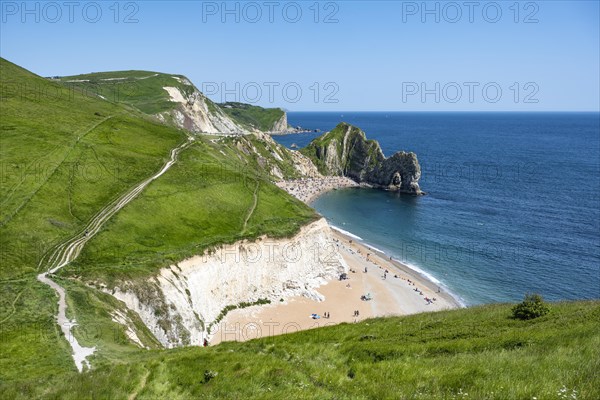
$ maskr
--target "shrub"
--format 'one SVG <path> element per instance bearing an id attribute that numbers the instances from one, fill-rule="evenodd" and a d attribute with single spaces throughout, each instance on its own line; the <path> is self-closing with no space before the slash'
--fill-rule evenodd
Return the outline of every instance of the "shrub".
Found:
<path id="1" fill-rule="evenodd" d="M 512 309 L 512 313 L 514 318 L 523 320 L 527 320 L 536 318 L 544 315 L 549 312 L 549 306 L 543 301 L 542 297 L 538 294 L 526 294 L 524 300 L 524 301 L 516 305 Z"/>
<path id="2" fill-rule="evenodd" d="M 205 370 L 204 375 L 204 383 L 207 383 L 218 375 L 218 372 L 210 370 Z"/>

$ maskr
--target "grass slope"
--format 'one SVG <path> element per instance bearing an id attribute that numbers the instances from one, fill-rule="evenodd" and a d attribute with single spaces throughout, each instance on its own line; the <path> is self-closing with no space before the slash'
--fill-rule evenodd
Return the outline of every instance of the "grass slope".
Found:
<path id="1" fill-rule="evenodd" d="M 162 87 L 176 87 L 183 93 L 189 95 L 195 90 L 194 86 L 182 75 L 169 74 L 146 71 L 115 71 L 111 72 L 100 72 L 59 78 L 62 83 L 76 91 L 91 95 L 101 96 L 109 102 L 122 103 L 133 107 L 147 114 L 155 114 L 173 109 L 177 106 L 177 103 L 171 102 L 169 94 Z"/>
<path id="2" fill-rule="evenodd" d="M 39 259 L 56 244 L 80 231 L 88 220 L 107 203 L 161 167 L 168 157 L 170 149 L 186 138 L 182 132 L 145 120 L 143 115 L 37 76 L 4 59 L 0 59 L 1 111 L 0 157 L 2 170 L 0 185 L 0 352 L 0 380 L 28 376 L 41 376 L 74 370 L 68 345 L 54 320 L 56 313 L 56 294 L 36 280 Z"/>
<path id="3" fill-rule="evenodd" d="M 104 230 L 92 239 L 84 249 L 79 259 L 64 269 L 64 274 L 95 280 L 99 279 L 112 286 L 117 280 L 144 278 L 156 273 L 159 268 L 164 267 L 223 243 L 231 243 L 243 239 L 252 239 L 265 234 L 274 237 L 290 236 L 298 231 L 300 227 L 316 218 L 314 211 L 274 186 L 266 175 L 259 174 L 260 168 L 254 156 L 245 154 L 236 147 L 236 142 L 254 140 L 245 138 L 226 138 L 216 143 L 200 136 L 194 145 L 181 154 L 179 163 L 175 165 L 160 179 L 152 183 L 140 197 L 126 207 L 106 225 Z"/>
<path id="4" fill-rule="evenodd" d="M 275 123 L 281 119 L 284 115 L 284 111 L 279 108 L 265 108 L 237 102 L 227 102 L 218 104 L 224 112 L 237 122 L 246 127 L 258 129 L 264 132 L 268 132 L 272 130 Z"/>
<path id="5" fill-rule="evenodd" d="M 55 292 L 36 280 L 39 259 L 55 245 L 82 230 L 88 220 L 108 203 L 160 169 L 169 156 L 169 151 L 187 138 L 183 132 L 154 122 L 134 107 L 103 100 L 95 94 L 59 81 L 42 78 L 0 58 L 1 112 L 0 158 L 1 162 L 0 209 L 0 382 L 48 377 L 75 370 L 68 345 L 54 319 L 57 307 Z M 277 235 L 289 234 L 315 216 L 311 210 L 265 181 L 255 154 L 239 151 L 232 139 L 219 143 L 216 138 L 205 137 L 181 156 L 182 162 L 150 186 L 148 192 L 135 201 L 105 229 L 85 252 L 75 271 L 83 271 L 83 266 L 94 266 L 87 274 L 108 278 L 147 276 L 165 263 L 183 258 L 205 247 L 243 237 L 254 237 L 266 233 Z M 115 311 L 127 312 L 113 298 L 82 285 L 74 274 L 66 274 L 74 279 L 62 279 L 67 290 L 68 312 L 82 324 L 74 331 L 81 343 L 98 346 L 94 364 L 119 359 L 138 347 L 124 338 L 125 328 L 111 319 Z M 140 340 L 151 349 L 159 345 L 140 322 L 130 315 Z M 261 184 L 255 211 L 248 213 L 258 180 Z M 102 79 L 121 77 L 121 73 L 93 74 Z M 129 79 L 142 78 L 153 74 L 133 71 Z M 276 207 L 279 211 L 270 215 L 268 207 Z M 169 240 L 164 241 L 164 233 L 169 233 Z M 143 101 L 155 101 L 145 96 Z M 143 210 L 149 206 L 152 213 Z"/>
<path id="6" fill-rule="evenodd" d="M 138 399 L 184 399 L 193 398 L 216 399 L 256 398 L 267 399 L 466 399 L 596 399 L 600 397 L 600 334 L 597 323 L 600 317 L 600 302 L 553 303 L 551 313 L 533 321 L 512 320 L 509 305 L 494 305 L 404 317 L 371 319 L 357 324 L 347 324 L 239 343 L 231 342 L 208 348 L 186 348 L 171 350 L 131 352 L 123 363 L 101 366 L 89 373 L 46 377 L 42 380 L 5 383 L 0 389 L 11 398 L 29 397 L 75 399 L 88 398 L 126 398 L 136 393 Z"/>

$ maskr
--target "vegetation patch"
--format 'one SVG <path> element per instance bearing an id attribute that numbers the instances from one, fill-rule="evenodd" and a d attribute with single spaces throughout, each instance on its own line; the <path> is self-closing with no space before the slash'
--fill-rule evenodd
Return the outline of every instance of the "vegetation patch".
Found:
<path id="1" fill-rule="evenodd" d="M 248 104 L 236 102 L 228 102 L 218 104 L 221 109 L 230 117 L 243 126 L 260 130 L 264 132 L 268 132 L 272 130 L 276 122 L 280 120 L 284 116 L 285 112 L 279 108 L 264 108 Z"/>
<path id="2" fill-rule="evenodd" d="M 261 298 L 256 301 L 252 302 L 241 302 L 235 305 L 231 305 L 225 306 L 219 314 L 212 323 L 210 323 L 207 330 L 210 335 L 212 327 L 217 324 L 231 311 L 237 309 L 242 309 L 257 305 L 261 305 L 270 304 L 271 300 L 265 298 Z"/>
<path id="3" fill-rule="evenodd" d="M 378 399 L 383 398 L 406 399 L 556 399 L 560 398 L 595 399 L 600 397 L 598 381 L 600 333 L 596 327 L 600 315 L 600 302 L 552 303 L 552 313 L 532 320 L 520 321 L 512 318 L 512 305 L 492 305 L 402 317 L 372 319 L 353 324 L 345 324 L 243 342 L 225 342 L 216 346 L 128 352 L 119 363 L 98 366 L 88 373 L 64 372 L 42 379 L 24 376 L 0 382 L 0 389 L 5 397 L 14 399 L 35 398 L 126 398 L 137 390 L 141 381 L 147 374 L 146 384 L 139 398 L 225 398 Z M 507 345 L 509 338 L 518 339 L 527 346 Z M 361 341 L 363 336 L 373 336 Z"/>
<path id="4" fill-rule="evenodd" d="M 527 320 L 537 318 L 546 315 L 550 310 L 549 305 L 544 302 L 542 298 L 539 294 L 529 294 L 525 296 L 524 301 L 516 305 L 512 309 L 513 317 L 517 319 L 523 320 Z"/>

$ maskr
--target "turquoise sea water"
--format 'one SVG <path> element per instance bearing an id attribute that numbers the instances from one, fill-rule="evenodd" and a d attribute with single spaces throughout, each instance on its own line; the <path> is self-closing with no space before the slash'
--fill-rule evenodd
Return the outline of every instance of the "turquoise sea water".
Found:
<path id="1" fill-rule="evenodd" d="M 519 300 L 527 292 L 537 292 L 550 300 L 600 298 L 600 117 L 597 113 L 345 113 L 289 113 L 289 123 L 327 132 L 342 120 L 364 129 L 369 138 L 377 139 L 388 156 L 399 150 L 414 151 L 418 156 L 422 169 L 421 187 L 428 195 L 416 197 L 369 189 L 348 189 L 329 192 L 316 200 L 312 205 L 333 224 L 360 237 L 365 241 L 437 279 L 466 304 L 472 304 Z M 293 142 L 302 147 L 319 134 L 298 134 L 275 138 L 289 147 Z"/>

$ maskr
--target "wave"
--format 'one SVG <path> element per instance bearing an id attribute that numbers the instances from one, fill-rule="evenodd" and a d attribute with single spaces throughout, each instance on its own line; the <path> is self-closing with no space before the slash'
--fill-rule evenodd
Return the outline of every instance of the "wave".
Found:
<path id="1" fill-rule="evenodd" d="M 430 273 L 413 264 L 404 261 L 400 263 L 405 266 L 423 276 L 430 281 L 437 285 L 441 288 L 452 297 L 455 301 L 461 305 L 461 307 L 466 307 L 466 303 L 464 299 L 452 292 L 445 284 Z"/>
<path id="2" fill-rule="evenodd" d="M 345 235 L 353 238 L 357 240 L 363 241 L 363 239 L 362 238 L 358 236 L 333 225 L 330 225 L 331 228 Z"/>
<path id="3" fill-rule="evenodd" d="M 370 244 L 371 243 L 363 243 L 369 247 L 367 248 L 369 248 L 375 251 L 384 255 L 386 255 L 386 252 L 383 250 L 379 249 L 376 247 Z"/>
<path id="4" fill-rule="evenodd" d="M 462 307 L 466 307 L 467 305 L 464 299 L 452 292 L 445 284 L 430 273 L 415 265 L 405 261 L 401 261 L 392 253 L 390 253 L 395 261 L 396 261 L 417 273 L 423 276 L 428 280 L 443 289 L 447 293 Z M 335 226 L 330 224 L 331 228 L 347 236 L 355 239 L 360 241 L 369 248 L 386 256 L 386 252 L 372 245 L 359 236 Z"/>

